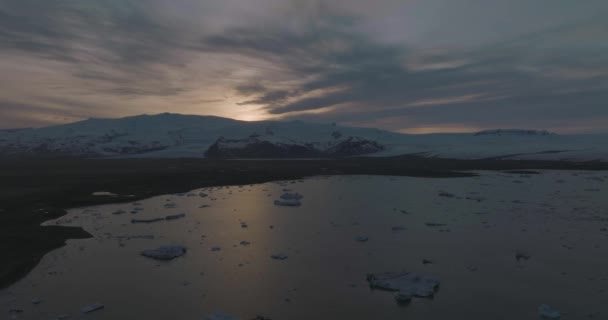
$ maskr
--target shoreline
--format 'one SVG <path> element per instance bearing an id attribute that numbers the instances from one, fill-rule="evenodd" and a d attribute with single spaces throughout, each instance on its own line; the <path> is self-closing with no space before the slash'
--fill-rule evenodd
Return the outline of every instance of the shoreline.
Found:
<path id="1" fill-rule="evenodd" d="M 0 266 L 0 290 L 8 287 L 29 273 L 46 253 L 63 246 L 68 239 L 79 239 L 91 237 L 89 233 L 79 227 L 41 226 L 43 222 L 63 216 L 70 208 L 140 200 L 159 195 L 183 192 L 202 187 L 253 184 L 282 180 L 296 180 L 317 175 L 383 175 L 440 178 L 472 177 L 477 174 L 468 171 L 480 170 L 501 171 L 513 174 L 521 174 L 521 170 L 608 170 L 608 162 L 594 162 L 525 161 L 521 160 L 465 160 L 430 158 L 413 155 L 385 158 L 354 158 L 331 160 L 308 159 L 304 160 L 215 160 L 191 158 L 173 159 L 93 159 L 71 158 L 36 158 L 28 157 L 0 158 L 0 178 L 3 183 L 0 187 L 0 249 L 5 252 L 6 262 Z M 94 196 L 92 192 L 107 191 L 115 193 L 120 196 Z"/>

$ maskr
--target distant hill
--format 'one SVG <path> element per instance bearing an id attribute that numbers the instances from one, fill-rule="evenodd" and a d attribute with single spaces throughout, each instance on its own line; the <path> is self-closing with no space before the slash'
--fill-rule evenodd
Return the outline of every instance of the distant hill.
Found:
<path id="1" fill-rule="evenodd" d="M 511 129 L 493 129 L 491 130 L 486 130 L 475 133 L 476 136 L 485 135 L 495 135 L 499 136 L 506 135 L 512 135 L 533 136 L 538 136 L 555 135 L 555 133 L 550 132 L 546 130 L 533 130 Z"/>

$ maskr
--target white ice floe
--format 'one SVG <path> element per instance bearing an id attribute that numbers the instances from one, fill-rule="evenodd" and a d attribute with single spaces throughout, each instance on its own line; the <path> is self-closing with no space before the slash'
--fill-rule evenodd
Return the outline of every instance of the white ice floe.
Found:
<path id="1" fill-rule="evenodd" d="M 296 199 L 294 200 L 299 200 L 303 198 L 303 195 L 299 193 L 294 193 L 285 192 L 279 197 L 282 199 L 287 200 Z"/>
<path id="2" fill-rule="evenodd" d="M 411 301 L 413 296 L 408 293 L 404 293 L 400 291 L 399 291 L 395 293 L 395 300 L 399 303 L 407 303 Z"/>
<path id="3" fill-rule="evenodd" d="M 301 204 L 301 202 L 299 200 L 295 199 L 290 199 L 286 200 L 275 200 L 274 203 L 275 205 L 282 206 L 291 206 L 293 207 L 302 205 Z"/>
<path id="4" fill-rule="evenodd" d="M 95 196 L 119 196 L 116 194 L 111 192 L 103 191 L 99 191 L 91 193 L 93 194 L 91 195 Z"/>
<path id="5" fill-rule="evenodd" d="M 155 249 L 149 249 L 141 251 L 141 255 L 151 258 L 159 260 L 170 260 L 181 256 L 186 253 L 186 249 L 184 246 L 176 245 L 169 245 L 165 246 L 162 246 Z"/>
<path id="6" fill-rule="evenodd" d="M 421 275 L 408 272 L 385 272 L 387 273 L 369 274 L 367 276 L 367 280 L 372 288 L 376 288 L 391 291 L 396 291 L 399 293 L 394 297 L 399 301 L 407 301 L 407 296 L 414 297 L 432 297 L 438 288 L 440 283 L 439 279 L 434 277 Z"/>
<path id="7" fill-rule="evenodd" d="M 93 303 L 95 304 L 88 305 L 81 308 L 81 312 L 84 313 L 88 313 L 103 309 L 105 307 L 103 304 L 99 303 Z"/>
<path id="8" fill-rule="evenodd" d="M 561 313 L 550 306 L 546 304 L 543 304 L 538 307 L 538 312 L 540 317 L 544 319 L 560 319 L 561 315 Z"/>
<path id="9" fill-rule="evenodd" d="M 358 236 L 354 239 L 357 241 L 362 242 L 366 242 L 370 239 L 366 236 Z"/>
<path id="10" fill-rule="evenodd" d="M 211 315 L 206 318 L 208 320 L 240 320 L 237 317 L 220 312 L 217 312 Z"/>
<path id="11" fill-rule="evenodd" d="M 281 253 L 279 253 L 271 255 L 271 258 L 277 260 L 285 260 L 289 257 L 285 254 Z"/>

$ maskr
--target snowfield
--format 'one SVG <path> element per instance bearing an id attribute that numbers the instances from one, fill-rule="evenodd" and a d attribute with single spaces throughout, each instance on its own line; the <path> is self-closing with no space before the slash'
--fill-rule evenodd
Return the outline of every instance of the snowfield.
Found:
<path id="1" fill-rule="evenodd" d="M 0 130 L 0 154 L 27 154 L 72 155 L 94 157 L 136 157 L 157 158 L 180 157 L 203 157 L 213 144 L 228 152 L 215 152 L 226 157 L 243 155 L 265 155 L 269 157 L 281 150 L 281 157 L 322 157 L 364 155 L 369 156 L 392 156 L 406 154 L 422 154 L 428 156 L 469 159 L 491 158 L 506 159 L 568 160 L 573 161 L 608 160 L 608 134 L 584 135 L 561 135 L 539 130 L 488 130 L 476 133 L 414 135 L 397 133 L 378 129 L 350 127 L 319 123 L 267 121 L 248 122 L 218 117 L 171 114 L 166 113 L 157 115 L 144 115 L 115 119 L 91 119 L 69 124 L 34 129 Z M 266 152 L 252 152 L 261 146 L 266 147 Z M 290 150 L 298 150 L 299 154 L 289 155 Z M 248 151 L 239 153 L 239 149 Z"/>

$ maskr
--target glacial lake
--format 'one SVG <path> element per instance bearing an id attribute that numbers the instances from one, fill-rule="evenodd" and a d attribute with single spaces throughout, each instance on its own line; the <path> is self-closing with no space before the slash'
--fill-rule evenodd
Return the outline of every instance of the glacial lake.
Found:
<path id="1" fill-rule="evenodd" d="M 136 202 L 70 209 L 67 216 L 45 223 L 51 225 L 81 226 L 95 236 L 88 240 L 69 240 L 66 246 L 49 253 L 29 275 L 0 293 L 0 304 L 9 319 L 55 319 L 60 315 L 70 315 L 70 319 L 204 319 L 215 312 L 222 312 L 246 320 L 260 316 L 275 320 L 344 319 L 466 319 L 471 320 L 538 319 L 538 305 L 547 304 L 562 313 L 562 319 L 608 319 L 608 172 L 541 171 L 538 175 L 507 174 L 498 172 L 480 172 L 477 178 L 429 178 L 370 176 L 332 176 L 250 185 L 198 189 L 184 194 L 159 196 Z M 433 298 L 415 298 L 407 305 L 397 304 L 393 292 L 371 289 L 366 279 L 367 273 L 406 271 L 438 277 L 441 283 Z M 158 261 L 141 255 L 141 250 L 152 249 L 164 245 L 181 245 L 187 248 L 186 254 L 170 261 Z M 273 203 L 285 192 L 297 192 L 303 195 L 300 207 L 277 206 Z M 185 213 L 183 218 L 146 223 L 131 223 L 132 219 L 150 219 Z M 79 309 L 94 303 L 103 303 L 104 309 L 84 314 Z M 270 258 L 277 253 L 287 257 L 283 260 Z"/>

